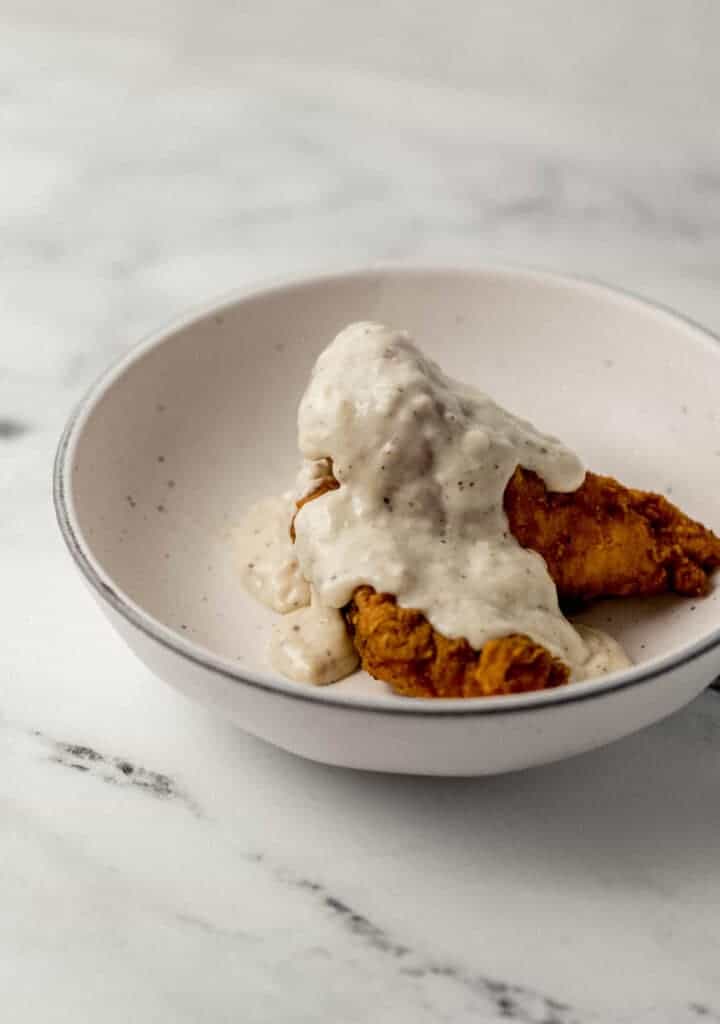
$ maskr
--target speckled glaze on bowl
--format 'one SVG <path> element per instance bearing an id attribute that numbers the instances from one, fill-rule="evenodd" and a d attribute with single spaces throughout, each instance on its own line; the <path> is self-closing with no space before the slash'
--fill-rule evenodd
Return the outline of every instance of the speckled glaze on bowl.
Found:
<path id="1" fill-rule="evenodd" d="M 301 280 L 234 297 L 183 320 L 140 344 L 98 382 L 73 416 L 60 443 L 55 472 L 55 500 L 60 526 L 71 553 L 119 634 L 160 678 L 272 743 L 317 761 L 366 769 L 429 774 L 472 775 L 516 769 L 576 754 L 632 732 L 675 710 L 697 695 L 720 670 L 718 591 L 701 601 L 665 599 L 598 604 L 582 620 L 606 628 L 623 642 L 637 663 L 630 671 L 545 693 L 474 700 L 419 701 L 396 697 L 361 673 L 329 688 L 306 687 L 280 678 L 265 662 L 271 613 L 251 602 L 239 585 L 231 534 L 249 501 L 287 488 L 296 469 L 295 416 L 299 398 L 317 353 L 348 322 L 368 318 L 407 328 L 448 371 L 489 391 L 502 403 L 573 445 L 591 467 L 635 485 L 665 492 L 690 513 L 717 529 L 720 525 L 720 442 L 719 423 L 720 345 L 709 333 L 672 313 L 601 285 L 539 272 L 507 269 L 385 269 Z"/>

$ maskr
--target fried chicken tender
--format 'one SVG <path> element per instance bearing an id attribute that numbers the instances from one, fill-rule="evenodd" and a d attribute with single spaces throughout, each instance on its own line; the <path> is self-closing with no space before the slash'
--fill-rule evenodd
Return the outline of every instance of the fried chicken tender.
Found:
<path id="1" fill-rule="evenodd" d="M 584 601 L 600 597 L 621 596 L 648 596 L 670 591 L 686 596 L 700 596 L 708 593 L 711 573 L 720 566 L 720 539 L 660 495 L 628 488 L 611 478 L 588 472 L 581 487 L 570 493 L 549 492 L 538 475 L 518 467 L 507 486 L 503 502 L 512 533 L 523 547 L 531 548 L 544 557 L 561 599 Z"/>
<path id="2" fill-rule="evenodd" d="M 669 590 L 690 597 L 708 593 L 711 573 L 720 566 L 720 539 L 660 495 L 627 488 L 613 479 L 588 472 L 582 486 L 572 493 L 549 492 L 538 475 L 518 467 L 505 490 L 504 505 L 511 531 L 521 545 L 534 550 L 544 557 L 561 599 L 582 601 L 600 597 L 660 594 Z M 569 681 L 569 667 L 525 635 L 513 635 L 488 641 L 478 652 L 464 638 L 448 638 L 435 630 L 420 611 L 399 607 L 393 595 L 376 593 L 369 585 L 357 588 L 344 613 L 365 672 L 386 682 L 399 694 L 418 697 L 470 697 L 517 693 L 556 687 Z M 296 504 L 298 508 L 340 485 L 332 477 Z"/>
<path id="3" fill-rule="evenodd" d="M 365 672 L 386 682 L 399 694 L 417 697 L 472 697 L 518 693 L 558 686 L 568 681 L 568 667 L 525 635 L 514 635 L 488 641 L 478 653 L 465 639 L 450 639 L 437 632 L 420 612 L 399 607 L 392 595 L 376 593 L 370 586 L 362 586 L 356 589 L 344 613 Z"/>

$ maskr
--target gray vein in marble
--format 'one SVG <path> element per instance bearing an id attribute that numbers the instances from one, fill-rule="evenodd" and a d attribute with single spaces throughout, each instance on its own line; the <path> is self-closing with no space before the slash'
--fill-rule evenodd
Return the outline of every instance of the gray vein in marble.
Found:
<path id="1" fill-rule="evenodd" d="M 306 892 L 358 942 L 376 952 L 397 962 L 397 973 L 416 981 L 442 979 L 463 989 L 472 1003 L 468 1005 L 468 1013 L 483 1014 L 482 1020 L 511 1020 L 526 1024 L 580 1024 L 582 1018 L 567 1004 L 530 988 L 489 977 L 444 959 L 424 955 L 412 949 L 344 900 L 334 895 L 320 882 L 299 875 L 272 863 L 263 853 L 248 853 L 243 856 L 244 861 L 263 866 L 279 882 L 293 889 Z M 493 1018 L 485 1017 L 492 1012 Z"/>
<path id="2" fill-rule="evenodd" d="M 26 434 L 30 429 L 29 424 L 14 418 L 4 417 L 0 419 L 0 441 L 11 441 L 19 438 Z"/>
<path id="3" fill-rule="evenodd" d="M 468 1001 L 466 1008 L 469 1018 L 487 1021 L 515 1021 L 521 1024 L 600 1024 L 601 1019 L 597 1014 L 584 1012 L 533 988 L 500 980 L 448 960 L 421 953 L 405 944 L 343 899 L 339 898 L 320 882 L 294 873 L 272 862 L 262 853 L 247 853 L 242 854 L 243 860 L 263 867 L 277 881 L 295 890 L 307 892 L 322 909 L 333 917 L 354 940 L 373 951 L 395 962 L 397 974 L 418 981 L 443 980 L 463 990 Z M 672 1009 L 668 1015 L 652 1011 L 641 1018 L 647 1024 L 679 1024 L 699 1018 L 715 1024 L 720 1024 L 720 1015 L 706 1004 L 692 1002 Z M 630 1018 L 613 1015 L 612 1021 L 630 1023 Z"/>
<path id="4" fill-rule="evenodd" d="M 41 740 L 47 748 L 47 760 L 78 772 L 87 773 L 107 784 L 133 788 L 144 792 L 156 798 L 164 800 L 176 800 L 184 804 L 196 814 L 200 814 L 197 806 L 172 778 L 163 773 L 146 769 L 120 757 L 105 755 L 86 745 L 55 740 L 48 737 L 37 731 L 33 731 L 32 735 Z"/>
<path id="5" fill-rule="evenodd" d="M 179 912 L 174 915 L 174 920 L 181 924 L 196 929 L 213 937 L 227 939 L 245 944 L 258 945 L 261 941 L 259 936 L 241 928 L 226 928 L 192 913 L 184 912 Z"/>
<path id="6" fill-rule="evenodd" d="M 716 1022 L 720 1022 L 720 1014 L 716 1013 L 704 1004 L 696 1003 L 690 1003 L 688 1009 L 698 1017 L 713 1024 Z"/>

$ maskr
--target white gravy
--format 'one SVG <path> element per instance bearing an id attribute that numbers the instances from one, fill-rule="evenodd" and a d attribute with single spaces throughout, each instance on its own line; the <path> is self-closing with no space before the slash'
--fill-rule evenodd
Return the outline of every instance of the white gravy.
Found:
<path id="1" fill-rule="evenodd" d="M 561 443 L 496 405 L 488 396 L 448 377 L 419 351 L 407 335 L 369 322 L 348 326 L 319 357 L 299 409 L 299 446 L 307 461 L 329 458 L 340 487 L 303 507 L 295 521 L 297 555 L 303 575 L 312 582 L 322 604 L 339 609 L 349 601 L 355 588 L 363 583 L 396 596 L 400 605 L 421 610 L 436 629 L 448 637 L 465 637 L 478 650 L 489 639 L 515 633 L 526 634 L 578 670 L 587 657 L 584 642 L 559 610 L 556 588 L 540 555 L 522 548 L 511 534 L 503 506 L 504 489 L 518 464 L 539 474 L 553 491 L 573 491 L 583 482 L 585 470 L 577 457 Z M 311 474 L 303 470 L 303 486 Z"/>
<path id="2" fill-rule="evenodd" d="M 577 623 L 575 627 L 585 644 L 587 653 L 584 663 L 573 672 L 572 681 L 578 681 L 590 679 L 629 667 L 632 663 L 627 654 L 613 637 L 603 631 Z"/>
<path id="3" fill-rule="evenodd" d="M 262 603 L 279 612 L 285 614 L 308 605 L 310 601 L 310 587 L 300 570 L 295 550 L 289 535 L 289 526 L 295 507 L 292 497 L 288 495 L 263 499 L 250 507 L 235 533 L 235 544 L 242 583 L 249 594 Z"/>
<path id="4" fill-rule="evenodd" d="M 296 499 L 312 493 L 323 479 L 333 475 L 341 486 L 304 506 L 295 517 L 295 546 L 288 537 L 294 505 L 288 497 L 269 499 L 250 510 L 238 534 L 244 585 L 254 597 L 287 615 L 274 626 L 271 655 L 275 669 L 301 682 L 329 683 L 354 670 L 358 660 L 339 611 L 361 583 L 395 595 L 400 605 L 422 611 L 436 629 L 449 637 L 464 637 L 478 650 L 489 639 L 516 633 L 526 634 L 570 665 L 572 680 L 587 679 L 630 664 L 615 640 L 586 626 L 576 630 L 560 611 L 555 587 L 542 556 L 522 548 L 511 534 L 503 506 L 504 489 L 518 464 L 539 474 L 552 491 L 574 491 L 585 478 L 580 459 L 560 442 L 498 406 L 488 395 L 450 378 L 418 350 L 408 335 L 371 322 L 346 327 L 319 357 L 298 411 L 299 445 L 305 460 L 297 478 Z"/>
<path id="5" fill-rule="evenodd" d="M 337 609 L 323 606 L 314 599 L 309 606 L 284 616 L 274 624 L 270 648 L 270 660 L 274 668 L 282 674 L 298 681 L 320 685 L 331 683 L 350 674 L 358 666 L 359 658 L 341 614 Z"/>

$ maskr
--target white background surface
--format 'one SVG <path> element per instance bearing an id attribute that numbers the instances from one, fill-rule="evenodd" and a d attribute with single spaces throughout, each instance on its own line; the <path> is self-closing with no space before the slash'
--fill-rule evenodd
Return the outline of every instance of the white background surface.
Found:
<path id="1" fill-rule="evenodd" d="M 72 405 L 100 370 L 141 335 L 198 302 L 259 277 L 374 262 L 509 261 L 595 275 L 672 305 L 720 331 L 720 65 L 717 60 L 720 8 L 711 2 L 549 3 L 392 2 L 387 5 L 131 1 L 118 6 L 5 0 L 0 7 L 0 910 L 0 985 L 4 1020 L 26 1024 L 66 1022 L 384 1021 L 665 1022 L 720 1021 L 718 906 L 720 898 L 720 696 L 709 692 L 678 716 L 604 751 L 520 776 L 484 780 L 430 781 L 353 774 L 300 762 L 236 731 L 157 684 L 110 633 L 61 548 L 49 503 L 50 464 L 57 436 Z"/>

